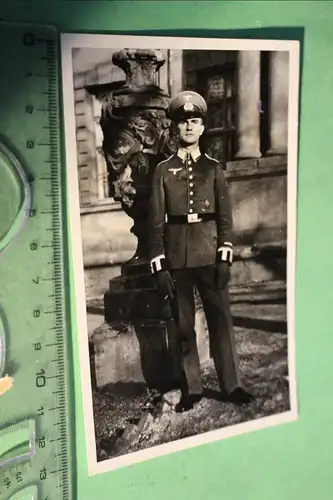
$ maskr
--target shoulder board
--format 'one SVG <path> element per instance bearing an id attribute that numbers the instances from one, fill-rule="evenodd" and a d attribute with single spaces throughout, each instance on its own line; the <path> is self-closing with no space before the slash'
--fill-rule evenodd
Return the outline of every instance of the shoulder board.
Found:
<path id="1" fill-rule="evenodd" d="M 219 163 L 219 161 L 214 158 L 210 157 L 209 155 L 205 153 L 205 157 L 206 157 L 211 160 L 215 162 L 215 163 Z"/>
<path id="2" fill-rule="evenodd" d="M 167 158 L 168 159 L 163 160 L 157 164 L 157 167 L 161 165 L 162 165 L 170 160 L 174 157 L 174 154 L 172 154 L 172 155 Z"/>

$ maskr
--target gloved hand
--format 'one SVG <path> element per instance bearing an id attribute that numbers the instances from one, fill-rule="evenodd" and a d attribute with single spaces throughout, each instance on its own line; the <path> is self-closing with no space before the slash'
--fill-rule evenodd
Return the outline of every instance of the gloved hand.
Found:
<path id="1" fill-rule="evenodd" d="M 158 289 L 162 294 L 167 295 L 172 299 L 174 298 L 174 294 L 175 288 L 174 282 L 169 271 L 163 270 L 158 272 L 157 272 L 156 276 Z"/>
<path id="2" fill-rule="evenodd" d="M 216 288 L 221 290 L 222 289 L 226 288 L 226 287 L 229 282 L 230 278 L 230 267 L 228 263 L 226 262 L 219 262 L 216 267 L 216 273 L 215 278 L 216 284 Z"/>

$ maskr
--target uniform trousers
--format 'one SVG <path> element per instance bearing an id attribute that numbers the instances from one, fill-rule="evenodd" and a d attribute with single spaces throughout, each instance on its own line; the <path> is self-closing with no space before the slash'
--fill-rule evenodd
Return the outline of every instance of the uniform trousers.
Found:
<path id="1" fill-rule="evenodd" d="M 215 265 L 193 268 L 185 268 L 171 271 L 172 277 L 175 283 L 175 299 L 177 310 L 177 316 L 176 321 L 180 360 L 183 379 L 182 384 L 182 390 L 187 395 L 202 394 L 202 385 L 200 363 L 196 338 L 195 325 L 195 311 L 194 286 L 198 290 L 202 303 L 208 328 L 210 352 L 213 359 L 221 391 L 227 394 L 231 393 L 236 387 L 240 386 L 239 363 L 236 350 L 228 288 L 219 291 L 215 285 Z"/>

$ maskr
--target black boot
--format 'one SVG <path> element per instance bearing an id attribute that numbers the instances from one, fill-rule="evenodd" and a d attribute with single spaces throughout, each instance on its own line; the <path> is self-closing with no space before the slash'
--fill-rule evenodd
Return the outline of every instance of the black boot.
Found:
<path id="1" fill-rule="evenodd" d="M 202 393 L 198 394 L 193 394 L 185 396 L 182 396 L 181 400 L 179 402 L 175 407 L 175 412 L 180 413 L 186 412 L 190 410 L 194 407 L 195 403 L 199 402 L 202 398 Z"/>
<path id="2" fill-rule="evenodd" d="M 238 387 L 235 389 L 230 393 L 229 393 L 227 398 L 229 402 L 240 406 L 243 405 L 249 404 L 254 399 L 254 395 L 253 395 L 241 387 Z"/>

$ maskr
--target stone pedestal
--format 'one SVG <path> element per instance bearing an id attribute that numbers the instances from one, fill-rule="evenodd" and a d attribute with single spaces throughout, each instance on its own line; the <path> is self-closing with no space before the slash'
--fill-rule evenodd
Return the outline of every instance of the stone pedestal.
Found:
<path id="1" fill-rule="evenodd" d="M 146 274 L 141 274 L 130 276 L 120 276 L 109 281 L 109 289 L 104 296 L 104 300 L 105 320 L 110 323 L 119 320 L 126 321 L 161 320 L 166 321 L 172 318 L 169 301 L 164 299 L 158 292 L 154 277 L 147 272 Z"/>
<path id="2" fill-rule="evenodd" d="M 105 323 L 95 331 L 91 339 L 94 349 L 94 361 L 95 383 L 97 388 L 109 386 L 143 383 L 152 388 L 167 390 L 171 386 L 176 375 L 173 371 L 172 359 L 169 355 L 168 350 L 166 332 L 166 324 L 160 321 L 146 320 L 144 321 L 115 321 L 111 323 Z"/>
<path id="3" fill-rule="evenodd" d="M 97 387 L 122 382 L 143 382 L 152 387 L 169 386 L 177 376 L 174 372 L 172 347 L 174 335 L 174 327 L 169 304 L 157 293 L 156 284 L 149 270 L 148 236 L 148 201 L 150 194 L 152 175 L 157 164 L 173 153 L 174 143 L 170 134 L 170 122 L 166 116 L 169 98 L 156 84 L 156 73 L 165 62 L 160 51 L 123 49 L 113 55 L 113 63 L 123 69 L 127 79 L 124 83 L 90 87 L 89 91 L 95 95 L 102 104 L 100 125 L 103 133 L 103 151 L 107 165 L 110 196 L 121 203 L 123 210 L 134 222 L 131 231 L 136 237 L 138 242 L 136 251 L 132 258 L 122 266 L 121 276 L 110 280 L 109 288 L 104 297 L 104 312 L 106 324 L 92 335 L 95 378 Z"/>
<path id="4" fill-rule="evenodd" d="M 108 361 L 103 360 L 110 367 L 119 367 L 102 382 L 111 383 L 115 376 L 118 380 L 123 371 L 124 381 L 145 382 L 149 387 L 168 390 L 176 381 L 178 375 L 175 360 L 176 353 L 172 351 L 172 347 L 175 343 L 175 332 L 169 301 L 164 299 L 158 292 L 154 278 L 147 270 L 144 274 L 133 274 L 138 270 L 145 271 L 145 265 L 137 266 L 124 266 L 123 275 L 110 281 L 109 289 L 104 296 L 104 308 L 105 320 L 109 327 L 109 334 L 104 340 L 103 349 L 109 350 Z M 118 344 L 111 338 L 117 331 Z M 125 276 L 127 268 L 133 275 Z"/>
<path id="5" fill-rule="evenodd" d="M 90 339 L 91 355 L 91 366 L 93 374 L 93 387 L 99 389 L 126 386 L 126 384 L 144 384 L 151 388 L 166 392 L 177 385 L 180 378 L 179 365 L 179 353 L 176 338 L 177 333 L 173 321 L 156 319 L 147 317 L 143 319 L 108 321 L 95 330 Z M 206 322 L 203 310 L 200 306 L 197 311 L 195 328 L 197 336 L 198 349 L 200 360 L 202 364 L 209 360 L 210 356 L 208 335 Z M 154 309 L 156 317 L 158 309 Z M 130 313 L 129 309 L 123 313 Z"/>

